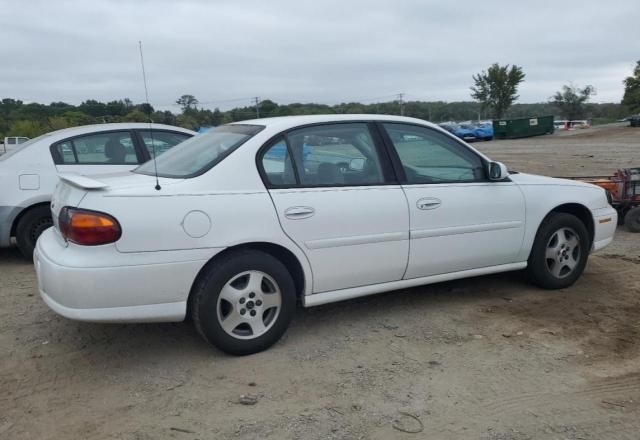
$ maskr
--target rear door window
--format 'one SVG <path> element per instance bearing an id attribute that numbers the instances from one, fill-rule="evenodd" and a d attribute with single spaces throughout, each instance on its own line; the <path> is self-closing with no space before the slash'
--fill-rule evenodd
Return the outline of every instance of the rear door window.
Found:
<path id="1" fill-rule="evenodd" d="M 54 158 L 54 162 L 58 164 L 73 164 L 77 163 L 72 143 L 71 141 L 59 142 L 61 143 L 56 144 L 52 150 L 52 154 Z"/>
<path id="2" fill-rule="evenodd" d="M 116 132 L 106 132 L 86 135 L 75 137 L 53 145 L 51 151 L 55 164 L 105 165 L 134 165 L 140 162 L 130 131 L 118 131 Z"/>
<path id="3" fill-rule="evenodd" d="M 287 135 L 302 186 L 340 186 L 385 184 L 385 179 L 379 154 L 376 146 L 366 123 L 345 123 L 313 126 L 292 131 Z"/>
<path id="4" fill-rule="evenodd" d="M 147 151 L 150 158 L 154 158 L 154 150 L 156 155 L 156 156 L 162 154 L 178 144 L 191 137 L 191 135 L 184 133 L 167 131 L 153 130 L 139 130 L 138 132 Z"/>

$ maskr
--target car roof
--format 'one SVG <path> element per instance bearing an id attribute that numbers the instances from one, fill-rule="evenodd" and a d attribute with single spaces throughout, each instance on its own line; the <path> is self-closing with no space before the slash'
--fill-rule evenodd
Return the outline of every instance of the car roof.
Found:
<path id="1" fill-rule="evenodd" d="M 285 130 L 299 126 L 311 124 L 339 122 L 360 121 L 376 121 L 399 122 L 418 124 L 438 128 L 437 125 L 421 119 L 391 115 L 373 114 L 324 114 L 320 115 L 287 116 L 239 121 L 232 124 L 247 124 L 265 126 L 268 130 L 280 131 Z"/>
<path id="2" fill-rule="evenodd" d="M 16 157 L 21 157 L 27 151 L 33 151 L 32 148 L 40 149 L 42 145 L 50 145 L 53 143 L 79 135 L 104 132 L 104 131 L 138 129 L 144 129 L 167 130 L 185 133 L 185 134 L 196 135 L 196 132 L 185 128 L 163 124 L 135 123 L 106 123 L 104 124 L 95 124 L 72 127 L 67 128 L 46 133 L 35 138 L 33 138 L 22 144 L 17 148 L 0 156 L 3 161 Z"/>
<path id="3" fill-rule="evenodd" d="M 71 127 L 47 133 L 48 136 L 63 137 L 67 137 L 81 134 L 105 131 L 128 129 L 148 129 L 150 128 L 177 131 L 195 135 L 198 134 L 194 131 L 180 127 L 163 124 L 135 123 L 105 123 L 103 124 L 94 124 Z"/>

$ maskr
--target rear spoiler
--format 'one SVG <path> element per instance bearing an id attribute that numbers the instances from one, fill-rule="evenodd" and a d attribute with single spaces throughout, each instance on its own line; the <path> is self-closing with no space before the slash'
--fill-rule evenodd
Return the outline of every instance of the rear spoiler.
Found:
<path id="1" fill-rule="evenodd" d="M 59 178 L 63 181 L 79 188 L 92 190 L 93 189 L 102 189 L 107 187 L 108 185 L 102 182 L 93 179 L 86 176 L 75 174 L 58 174 Z"/>

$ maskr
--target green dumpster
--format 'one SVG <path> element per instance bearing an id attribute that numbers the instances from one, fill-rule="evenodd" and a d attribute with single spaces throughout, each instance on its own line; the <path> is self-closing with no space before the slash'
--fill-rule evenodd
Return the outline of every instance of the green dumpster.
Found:
<path id="1" fill-rule="evenodd" d="M 548 115 L 546 116 L 493 120 L 494 137 L 498 139 L 508 139 L 528 137 L 553 133 L 554 129 L 554 115 Z"/>

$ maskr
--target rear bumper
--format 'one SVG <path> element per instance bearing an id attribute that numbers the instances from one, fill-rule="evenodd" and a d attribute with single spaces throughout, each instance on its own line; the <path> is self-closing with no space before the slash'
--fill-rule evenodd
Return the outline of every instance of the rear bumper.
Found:
<path id="1" fill-rule="evenodd" d="M 604 208 L 593 211 L 594 225 L 594 239 L 592 249 L 592 251 L 597 251 L 603 248 L 612 242 L 618 222 L 618 215 L 616 210 L 609 206 L 609 207 Z"/>
<path id="2" fill-rule="evenodd" d="M 148 305 L 105 308 L 98 308 L 82 309 L 66 307 L 58 302 L 48 295 L 41 289 L 40 294 L 43 300 L 52 311 L 66 318 L 79 321 L 111 323 L 144 322 L 175 322 L 184 320 L 186 311 L 186 301 L 180 302 Z"/>
<path id="3" fill-rule="evenodd" d="M 182 251 L 163 255 L 164 262 L 157 260 L 157 253 L 136 254 L 130 255 L 118 253 L 114 246 L 94 247 L 63 246 L 55 235 L 55 231 L 51 228 L 40 236 L 34 254 L 34 261 L 40 294 L 44 302 L 55 312 L 70 319 L 94 322 L 155 322 L 180 321 L 185 318 L 189 292 L 198 273 L 210 257 L 205 259 L 198 258 L 202 253 L 200 249 L 190 255 Z M 92 255 L 117 253 L 118 265 L 107 264 L 88 266 L 85 262 L 93 260 Z M 87 253 L 83 266 L 79 262 L 77 253 Z"/>

